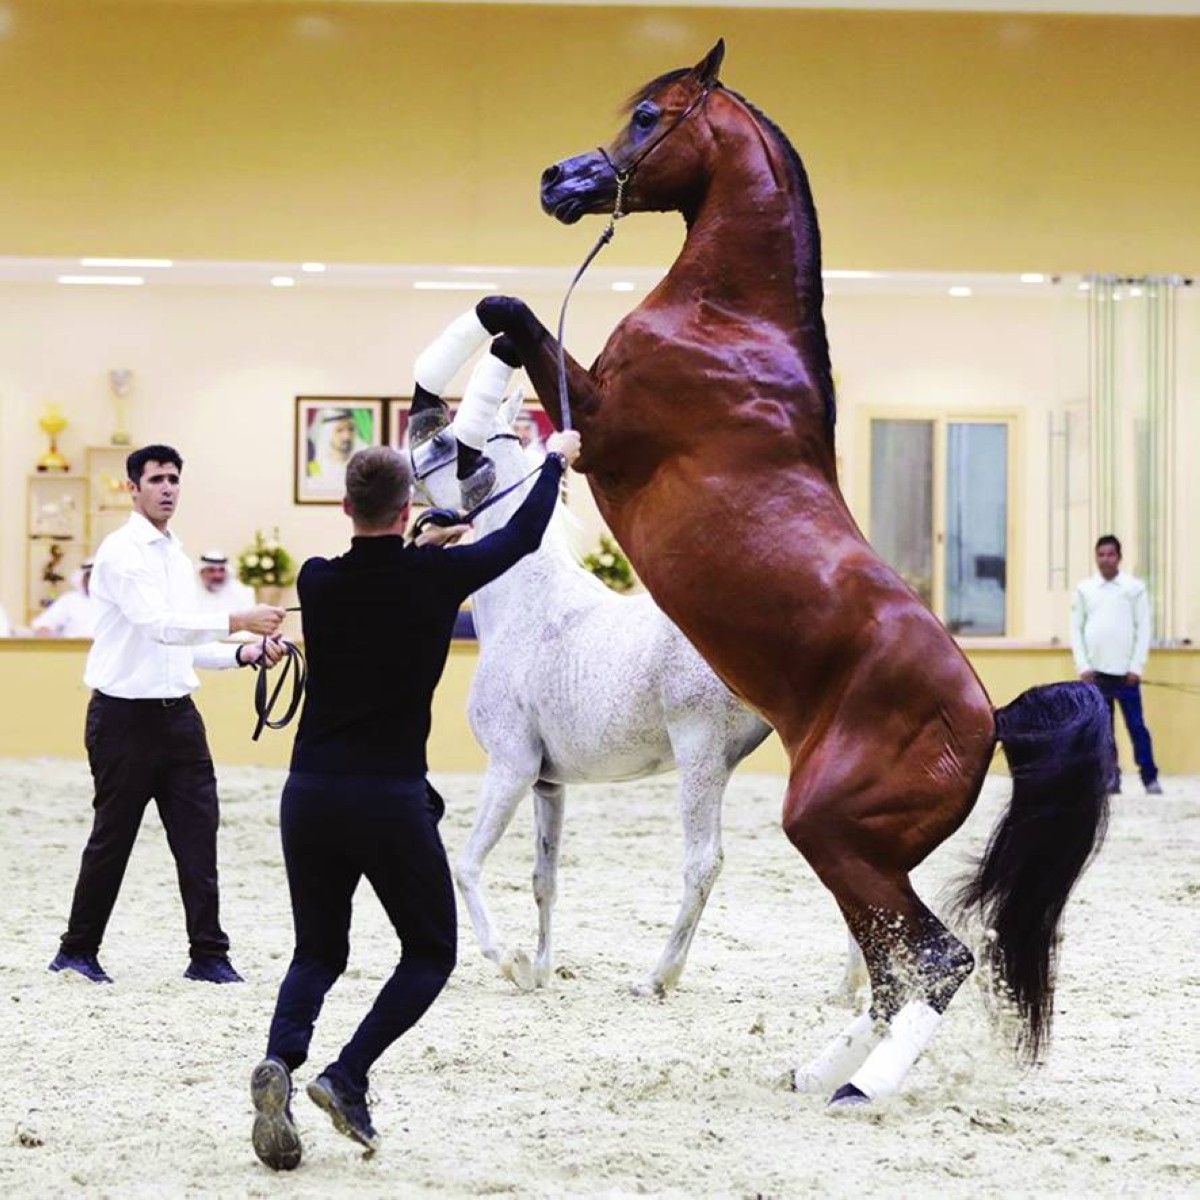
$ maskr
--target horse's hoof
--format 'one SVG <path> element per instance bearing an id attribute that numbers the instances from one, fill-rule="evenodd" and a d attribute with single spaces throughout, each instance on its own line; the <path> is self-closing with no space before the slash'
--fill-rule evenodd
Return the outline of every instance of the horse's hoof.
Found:
<path id="1" fill-rule="evenodd" d="M 646 979 L 630 986 L 630 991 L 635 997 L 644 998 L 663 999 L 666 994 L 666 988 L 660 981 L 653 979 Z"/>
<path id="2" fill-rule="evenodd" d="M 840 1109 L 858 1107 L 870 1104 L 870 1098 L 862 1091 L 851 1083 L 846 1083 L 836 1090 L 830 1100 L 828 1107 L 832 1109 Z"/>
<path id="3" fill-rule="evenodd" d="M 505 965 L 504 974 L 521 992 L 531 992 L 537 989 L 537 979 L 533 966 L 525 953 L 521 951 L 516 951 Z"/>

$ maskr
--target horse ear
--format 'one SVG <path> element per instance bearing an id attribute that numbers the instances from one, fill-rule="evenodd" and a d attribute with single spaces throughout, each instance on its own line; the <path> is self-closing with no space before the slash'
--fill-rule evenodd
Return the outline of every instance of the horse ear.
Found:
<path id="1" fill-rule="evenodd" d="M 502 403 L 499 412 L 499 418 L 505 426 L 510 428 L 523 407 L 525 399 L 524 389 L 519 383 L 516 388 Z"/>
<path id="2" fill-rule="evenodd" d="M 718 74 L 722 64 L 725 53 L 725 46 L 724 39 L 720 38 L 704 59 L 694 68 L 694 72 L 702 84 L 706 86 L 718 83 Z"/>

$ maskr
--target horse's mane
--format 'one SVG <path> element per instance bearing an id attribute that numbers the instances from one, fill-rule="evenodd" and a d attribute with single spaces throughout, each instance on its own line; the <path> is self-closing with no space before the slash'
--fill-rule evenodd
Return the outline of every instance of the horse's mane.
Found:
<path id="1" fill-rule="evenodd" d="M 831 442 L 836 421 L 836 396 L 826 330 L 823 318 L 823 283 L 819 224 L 808 176 L 801 157 L 782 129 L 746 97 L 718 82 L 715 87 L 725 91 L 738 100 L 780 147 L 789 166 L 805 222 L 810 230 L 814 269 L 811 284 L 815 303 L 811 312 L 817 352 L 817 385 L 822 396 Z M 628 112 L 666 87 L 690 74 L 690 68 L 679 68 L 662 74 L 639 89 L 625 103 L 623 111 Z"/>

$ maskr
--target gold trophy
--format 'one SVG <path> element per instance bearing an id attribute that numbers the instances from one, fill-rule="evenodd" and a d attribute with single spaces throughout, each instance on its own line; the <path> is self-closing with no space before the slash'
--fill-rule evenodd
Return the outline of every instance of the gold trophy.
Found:
<path id="1" fill-rule="evenodd" d="M 50 438 L 50 449 L 37 463 L 37 472 L 70 472 L 69 464 L 63 455 L 57 450 L 56 437 L 66 428 L 68 423 L 57 405 L 48 405 L 45 412 L 38 422 L 39 426 Z"/>
<path id="2" fill-rule="evenodd" d="M 110 440 L 113 446 L 126 446 L 131 444 L 131 436 L 128 430 L 126 421 L 127 413 L 127 401 L 133 386 L 134 372 L 129 369 L 113 369 L 108 372 L 109 387 L 115 404 L 117 419 L 117 428 Z"/>

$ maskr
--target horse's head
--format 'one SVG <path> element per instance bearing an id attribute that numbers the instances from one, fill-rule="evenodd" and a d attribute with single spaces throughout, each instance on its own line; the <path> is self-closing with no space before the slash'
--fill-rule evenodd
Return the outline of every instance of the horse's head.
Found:
<path id="1" fill-rule="evenodd" d="M 507 379 L 494 356 L 488 355 L 475 369 L 453 421 L 416 449 L 410 451 L 416 501 L 436 508 L 468 512 L 495 490 L 516 481 L 528 468 L 512 422 L 521 409 L 521 391 L 504 400 L 503 392 Z"/>
<path id="2" fill-rule="evenodd" d="M 690 119 L 700 111 L 710 91 L 719 86 L 718 74 L 724 55 L 724 43 L 721 39 L 697 66 L 669 72 L 642 88 L 629 102 L 629 122 L 610 146 L 559 162 L 542 172 L 541 201 L 544 211 L 569 225 L 587 214 L 614 212 L 619 198 L 621 211 L 647 211 L 686 210 L 698 184 L 697 167 L 704 132 L 702 123 Z"/>

